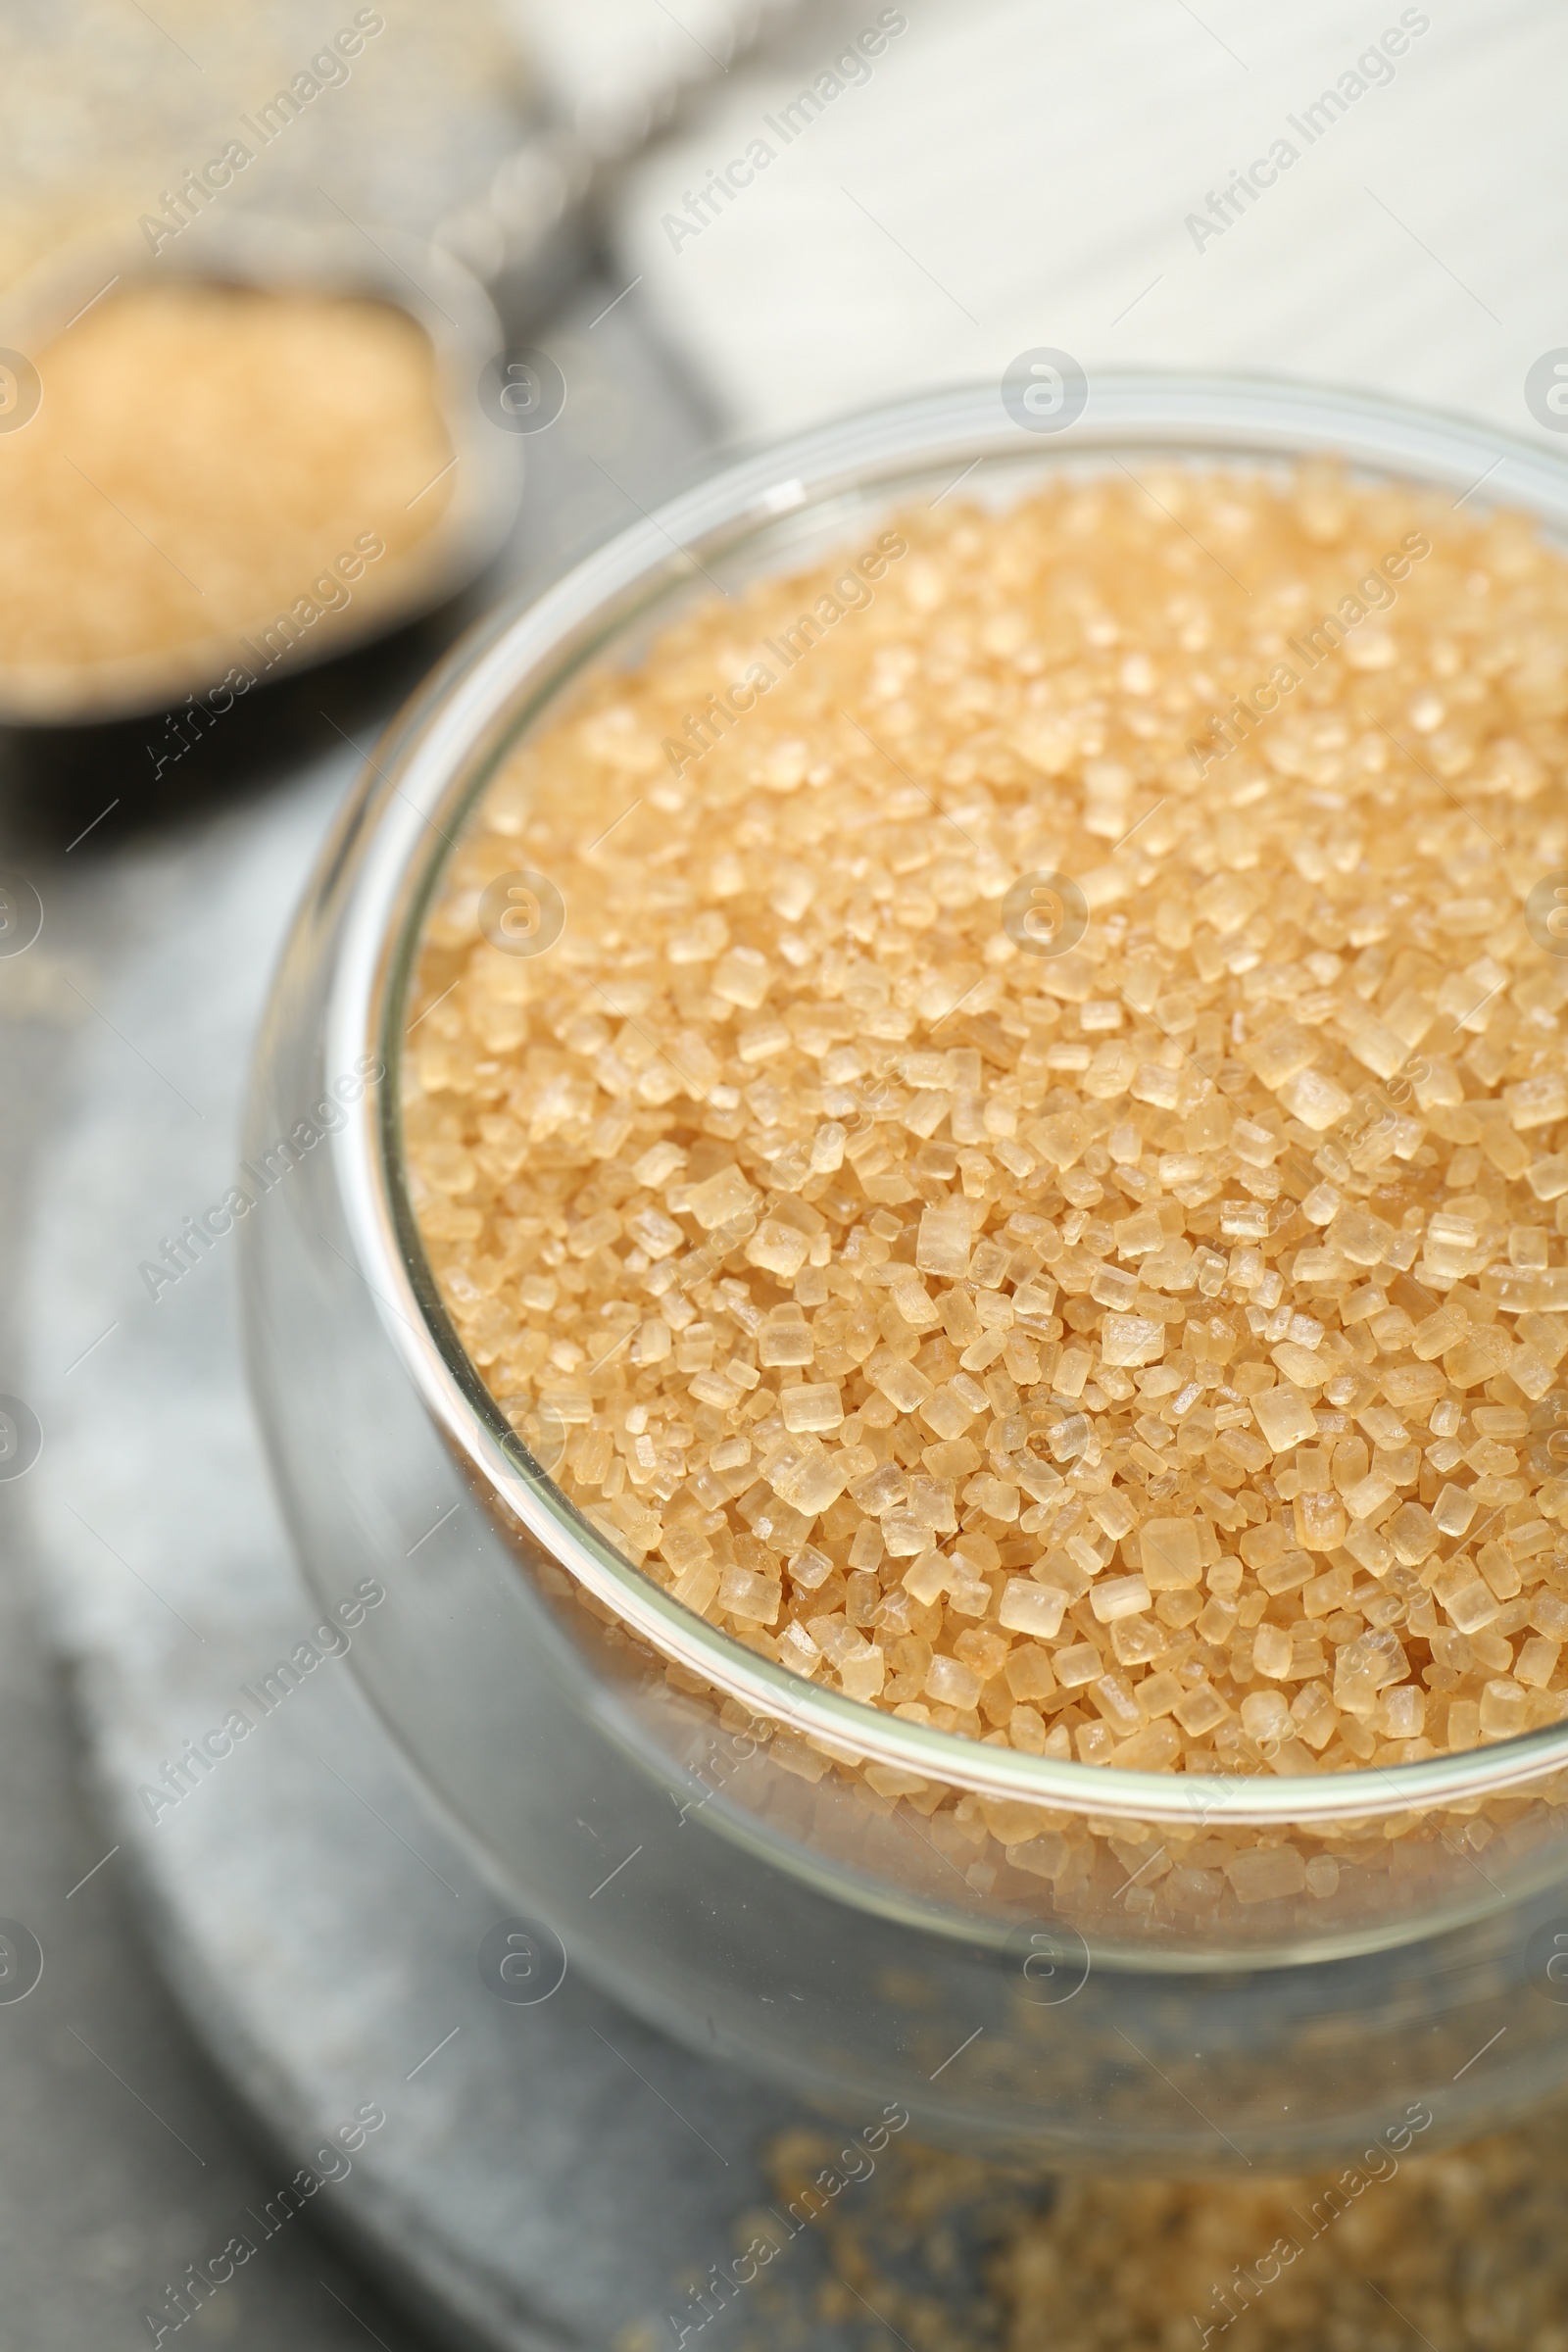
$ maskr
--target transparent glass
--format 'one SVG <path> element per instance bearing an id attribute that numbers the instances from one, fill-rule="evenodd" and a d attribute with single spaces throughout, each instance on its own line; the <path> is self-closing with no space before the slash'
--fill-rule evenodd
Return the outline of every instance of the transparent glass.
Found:
<path id="1" fill-rule="evenodd" d="M 1051 471 L 1160 460 L 1277 466 L 1311 451 L 1337 451 L 1353 469 L 1531 511 L 1554 538 L 1568 534 L 1568 470 L 1551 456 L 1438 416 L 1287 385 L 1128 377 L 1096 382 L 1083 416 L 1051 436 L 1018 428 L 992 388 L 933 394 L 821 429 L 733 466 L 590 557 L 538 601 L 492 618 L 421 690 L 387 737 L 326 850 L 282 962 L 259 1052 L 246 1145 L 253 1167 L 290 1141 L 288 1178 L 242 1223 L 252 1378 L 302 1563 L 329 1606 L 368 1573 L 388 1590 L 352 1652 L 370 1695 L 508 1902 L 557 1934 L 573 1962 L 652 2022 L 856 2116 L 901 2100 L 926 2136 L 1053 2162 L 1157 2167 L 1299 2165 L 1355 2145 L 1418 2106 L 1453 2136 L 1515 2114 L 1568 2081 L 1568 1727 L 1405 1767 L 1318 1776 L 1142 1774 L 1037 1757 L 910 1724 L 792 1676 L 679 1605 L 574 1510 L 507 1423 L 447 1321 L 411 1214 L 400 1162 L 398 1075 L 420 923 L 456 836 L 507 752 L 563 711 L 588 668 L 629 664 L 693 599 L 813 560 L 970 470 L 965 492 L 1004 505 Z M 1290 1843 L 1282 1892 L 1243 1901 L 1224 1864 Z M 1184 1855 L 1184 1901 L 1152 1895 L 1168 1846 Z"/>

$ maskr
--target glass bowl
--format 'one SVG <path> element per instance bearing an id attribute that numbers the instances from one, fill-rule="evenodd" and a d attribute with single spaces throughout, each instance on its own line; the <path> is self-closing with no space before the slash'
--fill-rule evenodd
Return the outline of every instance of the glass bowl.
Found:
<path id="1" fill-rule="evenodd" d="M 1054 432 L 1017 424 L 995 386 L 929 394 L 821 428 L 734 465 L 602 548 L 532 604 L 499 612 L 424 684 L 378 750 L 324 854 L 283 958 L 260 1045 L 246 1141 L 257 1212 L 243 1215 L 247 1333 L 254 1387 L 300 1559 L 327 1608 L 370 1575 L 387 1591 L 354 1643 L 359 1675 L 416 1769 L 466 1834 L 502 1901 L 538 1924 L 528 1960 L 547 1978 L 557 1949 L 643 2017 L 858 2120 L 899 2104 L 927 2137 L 1032 2160 L 1103 2167 L 1299 2167 L 1395 2132 L 1464 2135 L 1523 2110 L 1568 2078 L 1568 1726 L 1407 1766 L 1319 1775 L 1139 1773 L 1039 1757 L 909 1723 L 795 1677 L 692 1612 L 615 1551 L 550 1480 L 562 1431 L 514 1435 L 449 1324 L 411 1212 L 400 1145 L 399 1073 L 419 927 L 466 818 L 508 751 L 561 713 L 588 669 L 636 663 L 651 638 L 702 596 L 810 562 L 966 476 L 966 494 L 1004 505 L 1055 469 L 1213 461 L 1272 468 L 1333 451 L 1356 473 L 1530 511 L 1554 538 L 1568 526 L 1568 469 L 1551 456 L 1430 414 L 1284 384 L 1125 376 L 1095 380 L 1083 409 Z M 1180 1852 L 1182 1902 L 1152 1895 Z"/>

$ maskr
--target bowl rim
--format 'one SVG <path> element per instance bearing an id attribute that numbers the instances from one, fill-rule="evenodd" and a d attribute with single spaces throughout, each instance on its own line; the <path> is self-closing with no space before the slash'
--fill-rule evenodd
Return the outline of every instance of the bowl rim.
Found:
<path id="1" fill-rule="evenodd" d="M 505 1421 L 441 1308 L 402 1181 L 398 1078 L 404 999 L 424 904 L 443 866 L 448 822 L 467 818 L 498 757 L 624 618 L 628 603 L 663 594 L 783 518 L 848 494 L 875 496 L 968 460 L 1041 458 L 1043 438 L 1014 424 L 994 382 L 925 391 L 810 427 L 729 462 L 578 561 L 544 593 L 501 609 L 438 668 L 375 750 L 358 817 L 363 853 L 351 877 L 329 983 L 322 1030 L 328 1072 L 369 1054 L 387 1072 L 334 1141 L 346 1230 L 386 1335 L 432 1419 L 492 1502 L 633 1631 L 724 1694 L 848 1762 L 884 1764 L 945 1786 L 1083 1817 L 1312 1828 L 1443 1808 L 1518 1789 L 1568 1765 L 1568 1722 L 1451 1755 L 1307 1777 L 1141 1772 L 1037 1756 L 908 1722 L 794 1675 L 688 1610 L 622 1556 L 554 1485 Z M 1051 450 L 1092 459 L 1122 449 L 1246 465 L 1332 451 L 1352 464 L 1431 489 L 1463 485 L 1456 508 L 1486 484 L 1489 506 L 1521 507 L 1568 536 L 1568 466 L 1555 453 L 1467 419 L 1383 399 L 1271 378 L 1127 371 L 1093 379 L 1083 415 L 1052 437 Z"/>
<path id="2" fill-rule="evenodd" d="M 432 346 L 437 408 L 452 445 L 456 484 L 448 506 L 388 572 L 383 594 L 330 615 L 332 630 L 298 637 L 252 681 L 264 685 L 318 666 L 405 626 L 459 592 L 497 556 L 511 528 L 522 490 L 523 441 L 488 423 L 478 401 L 479 371 L 506 344 L 501 320 L 479 280 L 448 250 L 379 222 L 313 224 L 295 215 L 237 205 L 232 212 L 200 218 L 168 249 L 155 255 L 136 234 L 90 233 L 38 262 L 0 300 L 0 344 L 34 350 L 59 337 L 114 289 L 196 283 L 280 294 L 318 292 L 383 304 L 413 319 Z M 169 649 L 72 665 L 0 663 L 0 726 L 82 727 L 154 716 L 191 695 L 218 689 L 243 661 L 247 635 L 274 624 L 260 612 L 245 624 Z"/>

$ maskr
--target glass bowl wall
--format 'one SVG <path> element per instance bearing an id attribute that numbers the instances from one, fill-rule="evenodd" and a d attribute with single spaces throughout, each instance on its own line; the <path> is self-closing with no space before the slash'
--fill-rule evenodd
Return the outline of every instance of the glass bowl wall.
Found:
<path id="1" fill-rule="evenodd" d="M 1568 1727 L 1411 1766 L 1318 1776 L 1141 1774 L 1036 1757 L 909 1724 L 796 1678 L 681 1607 L 571 1507 L 513 1431 L 458 1344 L 425 1260 L 404 1188 L 397 1087 L 419 927 L 456 837 L 505 755 L 564 710 L 586 670 L 635 664 L 651 637 L 699 598 L 810 562 L 969 475 L 965 493 L 1004 505 L 1054 469 L 1185 462 L 1268 466 L 1330 450 L 1359 472 L 1530 510 L 1554 538 L 1568 528 L 1568 470 L 1546 455 L 1425 414 L 1284 386 L 1131 378 L 1097 381 L 1082 416 L 1050 437 L 1016 427 L 993 388 L 931 395 L 822 429 L 735 466 L 599 551 L 529 607 L 498 615 L 426 683 L 380 747 L 323 857 L 284 956 L 260 1046 L 246 1140 L 253 1167 L 292 1137 L 288 1177 L 242 1224 L 252 1378 L 301 1561 L 327 1606 L 370 1574 L 387 1588 L 352 1653 L 370 1695 L 508 1902 L 559 1936 L 570 1960 L 650 2020 L 858 2119 L 899 2101 L 928 2136 L 1054 2161 L 1152 2166 L 1306 2163 L 1405 2124 L 1458 2135 L 1519 2111 L 1568 2081 L 1568 2023 L 1551 1970 L 1568 1947 Z M 1179 1914 L 1128 1898 L 1173 1841 L 1220 1892 Z M 1241 1901 L 1223 1860 L 1284 1849 L 1338 1870 L 1284 1869 L 1280 1893 Z"/>

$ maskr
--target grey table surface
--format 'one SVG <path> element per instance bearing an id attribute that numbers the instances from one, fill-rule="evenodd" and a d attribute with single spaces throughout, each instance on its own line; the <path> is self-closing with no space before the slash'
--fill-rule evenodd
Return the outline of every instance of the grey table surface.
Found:
<path id="1" fill-rule="evenodd" d="M 671 2344 L 684 2282 L 728 2256 L 735 2218 L 763 2191 L 757 2151 L 786 2103 L 649 2034 L 571 1975 L 548 2004 L 514 2008 L 487 1993 L 474 1963 L 481 1936 L 505 1913 L 420 1793 L 339 1661 L 180 1807 L 152 1820 L 136 1792 L 313 1619 L 266 1486 L 238 1366 L 233 1264 L 216 1257 L 155 1307 L 137 1281 L 138 1259 L 227 1181 L 251 1036 L 290 907 L 359 758 L 432 650 L 429 635 L 304 684 L 275 745 L 215 744 L 177 806 L 154 809 L 137 790 L 134 743 L 109 739 L 54 765 L 9 746 L 6 861 L 41 893 L 45 929 L 27 954 L 0 962 L 0 1046 L 6 1073 L 0 1139 L 0 1387 L 30 1401 L 46 1433 L 36 1468 L 0 1486 L 0 1747 L 10 1798 L 0 1818 L 0 1913 L 38 1938 L 44 1974 L 24 2000 L 0 2000 L 0 2347 L 110 2347 L 192 2337 L 237 2347 L 453 2341 L 503 2346 Z M 544 335 L 571 386 L 564 417 L 535 443 L 516 539 L 489 591 L 548 576 L 573 548 L 627 519 L 699 460 L 710 424 L 625 302 L 599 318 L 614 288 L 587 287 Z M 277 2189 L 362 2103 L 387 2120 L 286 2229 L 274 2219 Z M 182 2326 L 171 2289 L 239 2233 L 256 2251 Z M 802 2248 L 791 2292 L 806 2296 L 820 2249 Z M 97 801 L 119 805 L 74 843 L 69 833 Z"/>

